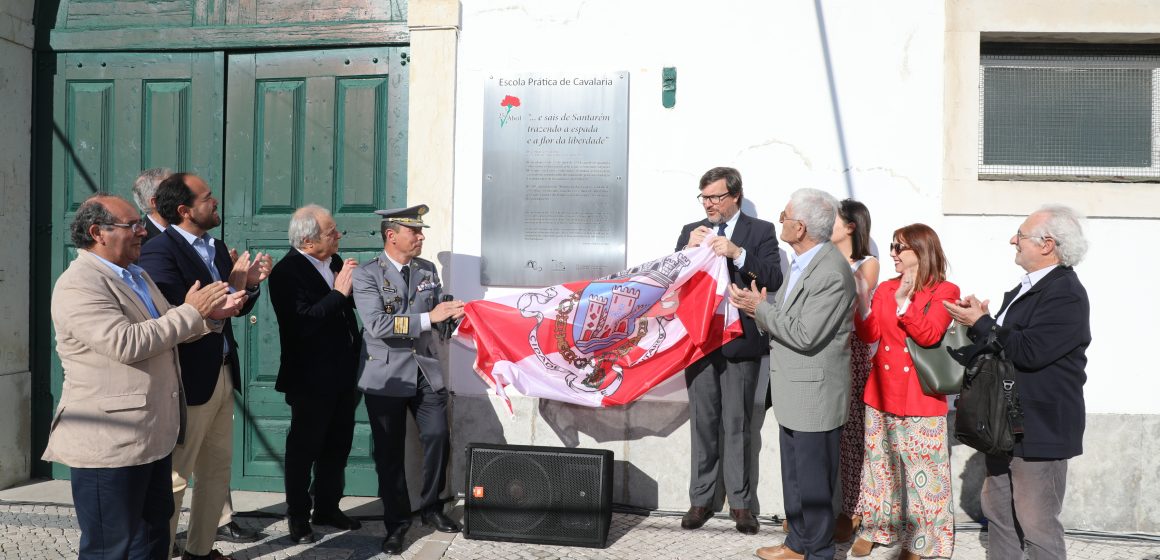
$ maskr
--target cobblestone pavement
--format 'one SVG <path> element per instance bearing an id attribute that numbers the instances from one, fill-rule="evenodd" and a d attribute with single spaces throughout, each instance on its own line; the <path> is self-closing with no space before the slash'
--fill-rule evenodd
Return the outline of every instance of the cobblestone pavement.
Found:
<path id="1" fill-rule="evenodd" d="M 409 560 L 567 559 L 576 560 L 647 559 L 723 559 L 752 558 L 756 547 L 781 544 L 785 533 L 766 523 L 755 537 L 742 535 L 734 530 L 731 522 L 723 516 L 712 519 L 701 530 L 685 531 L 679 528 L 679 517 L 663 515 L 645 516 L 615 514 L 607 547 L 602 549 L 509 543 L 465 539 L 462 535 L 445 535 L 417 525 L 409 532 L 403 558 Z M 293 545 L 286 539 L 287 523 L 276 516 L 239 514 L 234 520 L 248 527 L 260 529 L 266 536 L 256 543 L 234 544 L 219 542 L 217 548 L 240 559 L 358 560 L 387 557 L 379 552 L 384 530 L 380 521 L 367 521 L 360 531 L 345 532 L 316 527 L 324 537 L 313 545 Z M 69 505 L 5 501 L 0 498 L 0 558 L 26 560 L 75 558 L 79 535 L 73 510 Z M 1086 537 L 1068 537 L 1068 557 L 1074 560 L 1160 560 L 1160 542 L 1111 540 Z M 957 560 L 985 560 L 986 532 L 959 531 L 953 558 Z M 897 547 L 878 547 L 868 558 L 872 560 L 894 559 L 898 554 Z M 849 544 L 839 546 L 837 558 L 845 559 Z M 462 509 L 456 507 L 451 516 L 461 519 Z M 183 530 L 188 514 L 183 513 L 179 532 Z"/>

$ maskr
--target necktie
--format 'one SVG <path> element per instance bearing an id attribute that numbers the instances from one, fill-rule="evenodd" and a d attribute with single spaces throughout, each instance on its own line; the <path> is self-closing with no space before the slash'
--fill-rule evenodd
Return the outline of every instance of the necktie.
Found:
<path id="1" fill-rule="evenodd" d="M 409 281 L 410 271 L 408 265 L 404 265 L 401 269 L 400 272 L 403 278 L 405 287 L 409 290 Z"/>
<path id="2" fill-rule="evenodd" d="M 720 237 L 725 235 L 725 230 L 727 226 L 727 222 L 723 222 L 719 224 L 718 223 L 718 228 L 717 233 Z"/>

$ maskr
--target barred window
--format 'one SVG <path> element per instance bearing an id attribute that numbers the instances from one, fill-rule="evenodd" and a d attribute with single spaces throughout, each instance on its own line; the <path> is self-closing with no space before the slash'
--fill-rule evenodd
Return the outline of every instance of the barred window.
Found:
<path id="1" fill-rule="evenodd" d="M 1160 51 L 1150 47 L 1104 45 L 1092 46 L 1007 44 L 984 44 L 980 61 L 979 179 L 1086 181 L 1160 181 Z"/>

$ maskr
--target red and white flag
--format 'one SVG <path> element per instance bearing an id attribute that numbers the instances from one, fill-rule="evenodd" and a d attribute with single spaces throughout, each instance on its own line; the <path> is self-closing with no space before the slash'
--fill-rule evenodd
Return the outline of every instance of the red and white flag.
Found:
<path id="1" fill-rule="evenodd" d="M 738 310 L 727 302 L 729 275 L 725 257 L 717 256 L 704 244 L 699 248 L 687 249 L 598 280 L 574 282 L 498 298 L 467 303 L 458 336 L 472 339 L 477 353 L 474 368 L 479 375 L 511 408 L 505 390 L 509 385 L 525 396 L 538 397 L 595 407 L 615 406 L 632 402 L 691 363 L 742 334 Z"/>

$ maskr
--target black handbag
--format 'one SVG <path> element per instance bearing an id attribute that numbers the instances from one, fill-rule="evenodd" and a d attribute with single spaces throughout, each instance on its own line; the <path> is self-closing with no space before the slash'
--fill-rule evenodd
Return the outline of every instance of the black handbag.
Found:
<path id="1" fill-rule="evenodd" d="M 1005 358 L 1002 353 L 985 353 L 977 356 L 966 369 L 961 392 L 956 402 L 956 412 L 954 428 L 955 437 L 961 442 L 986 454 L 1010 453 L 1023 434 L 1023 416 L 1018 391 L 1015 368 L 1010 360 Z"/>
<path id="2" fill-rule="evenodd" d="M 960 349 L 971 344 L 967 334 L 967 328 L 953 320 L 939 342 L 929 347 L 922 346 L 908 336 L 905 341 L 921 386 L 924 393 L 931 396 L 939 396 L 959 393 L 962 385 L 965 369 L 952 354 L 952 350 Z M 929 301 L 923 311 L 924 317 L 930 306 Z"/>

